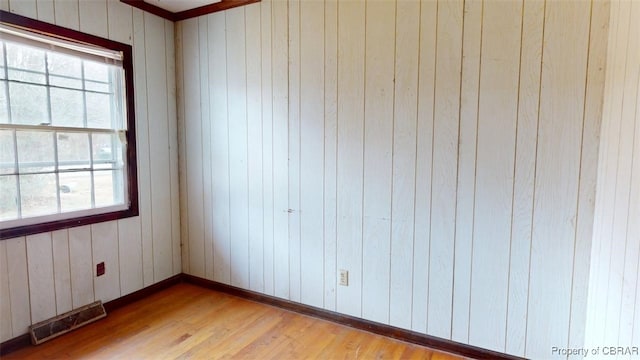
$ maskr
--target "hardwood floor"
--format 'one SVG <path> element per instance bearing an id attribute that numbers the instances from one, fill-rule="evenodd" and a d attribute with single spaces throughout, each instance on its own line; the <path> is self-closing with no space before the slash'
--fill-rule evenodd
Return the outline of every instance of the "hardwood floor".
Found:
<path id="1" fill-rule="evenodd" d="M 113 311 L 104 319 L 41 345 L 20 350 L 2 357 L 7 360 L 14 359 L 68 358 L 77 359 L 164 359 L 182 358 L 201 359 L 225 359 L 229 358 L 250 359 L 426 359 L 463 359 L 456 356 L 317 319 L 188 284 L 179 284 L 143 300 Z"/>

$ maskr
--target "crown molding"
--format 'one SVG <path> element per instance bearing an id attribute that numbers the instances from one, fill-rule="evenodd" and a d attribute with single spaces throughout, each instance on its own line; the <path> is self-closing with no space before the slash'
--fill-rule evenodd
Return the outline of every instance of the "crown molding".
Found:
<path id="1" fill-rule="evenodd" d="M 225 10 L 258 2 L 262 0 L 223 0 L 219 2 L 179 12 L 172 12 L 141 0 L 120 0 L 121 2 L 174 22 L 183 20 Z"/>

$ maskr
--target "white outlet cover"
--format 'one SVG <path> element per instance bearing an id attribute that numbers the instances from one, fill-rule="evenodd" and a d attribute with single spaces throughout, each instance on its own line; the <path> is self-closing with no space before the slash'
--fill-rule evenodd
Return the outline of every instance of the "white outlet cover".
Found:
<path id="1" fill-rule="evenodd" d="M 339 277 L 338 282 L 339 280 L 339 285 L 346 286 L 348 286 L 349 281 L 348 280 L 348 270 L 344 270 L 343 269 L 339 270 Z"/>

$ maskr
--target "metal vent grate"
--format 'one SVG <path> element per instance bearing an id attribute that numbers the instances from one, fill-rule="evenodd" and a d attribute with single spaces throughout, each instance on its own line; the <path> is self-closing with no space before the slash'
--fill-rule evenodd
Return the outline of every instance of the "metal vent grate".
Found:
<path id="1" fill-rule="evenodd" d="M 100 300 L 93 303 L 55 317 L 30 326 L 30 330 L 31 340 L 34 345 L 40 344 L 44 342 L 64 334 L 82 326 L 89 324 L 102 318 L 106 317 L 106 312 Z"/>

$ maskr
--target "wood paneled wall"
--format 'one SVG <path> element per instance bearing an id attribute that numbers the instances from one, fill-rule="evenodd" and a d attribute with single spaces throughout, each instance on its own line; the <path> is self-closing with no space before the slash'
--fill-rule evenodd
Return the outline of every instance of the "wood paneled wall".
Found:
<path id="1" fill-rule="evenodd" d="M 640 19 L 640 3 L 636 1 L 613 0 L 611 4 L 611 14 L 603 117 L 599 161 L 595 219 L 589 297 L 587 338 L 589 346 L 640 346 L 640 259 Z"/>
<path id="2" fill-rule="evenodd" d="M 552 346 L 582 346 L 584 342 L 599 136 L 605 77 L 609 7 L 607 1 L 431 1 L 303 1 L 266 0 L 255 4 L 176 23 L 178 110 L 181 147 L 181 209 L 184 271 L 190 274 L 295 301 L 494 350 L 535 358 L 549 358 Z M 349 270 L 349 286 L 337 286 L 337 269 Z"/>
<path id="3" fill-rule="evenodd" d="M 130 293 L 181 272 L 178 188 L 177 141 L 174 28 L 173 23 L 131 7 L 116 0 L 93 0 L 89 1 L 69 0 L 2 0 L 0 4 L 1 9 L 25 16 L 133 45 L 134 55 L 135 95 L 140 216 L 132 218 L 0 241 L 0 342 L 26 333 L 29 325 L 97 300 L 108 301 Z M 106 275 L 95 278 L 95 264 L 103 261 L 106 266 Z"/>

